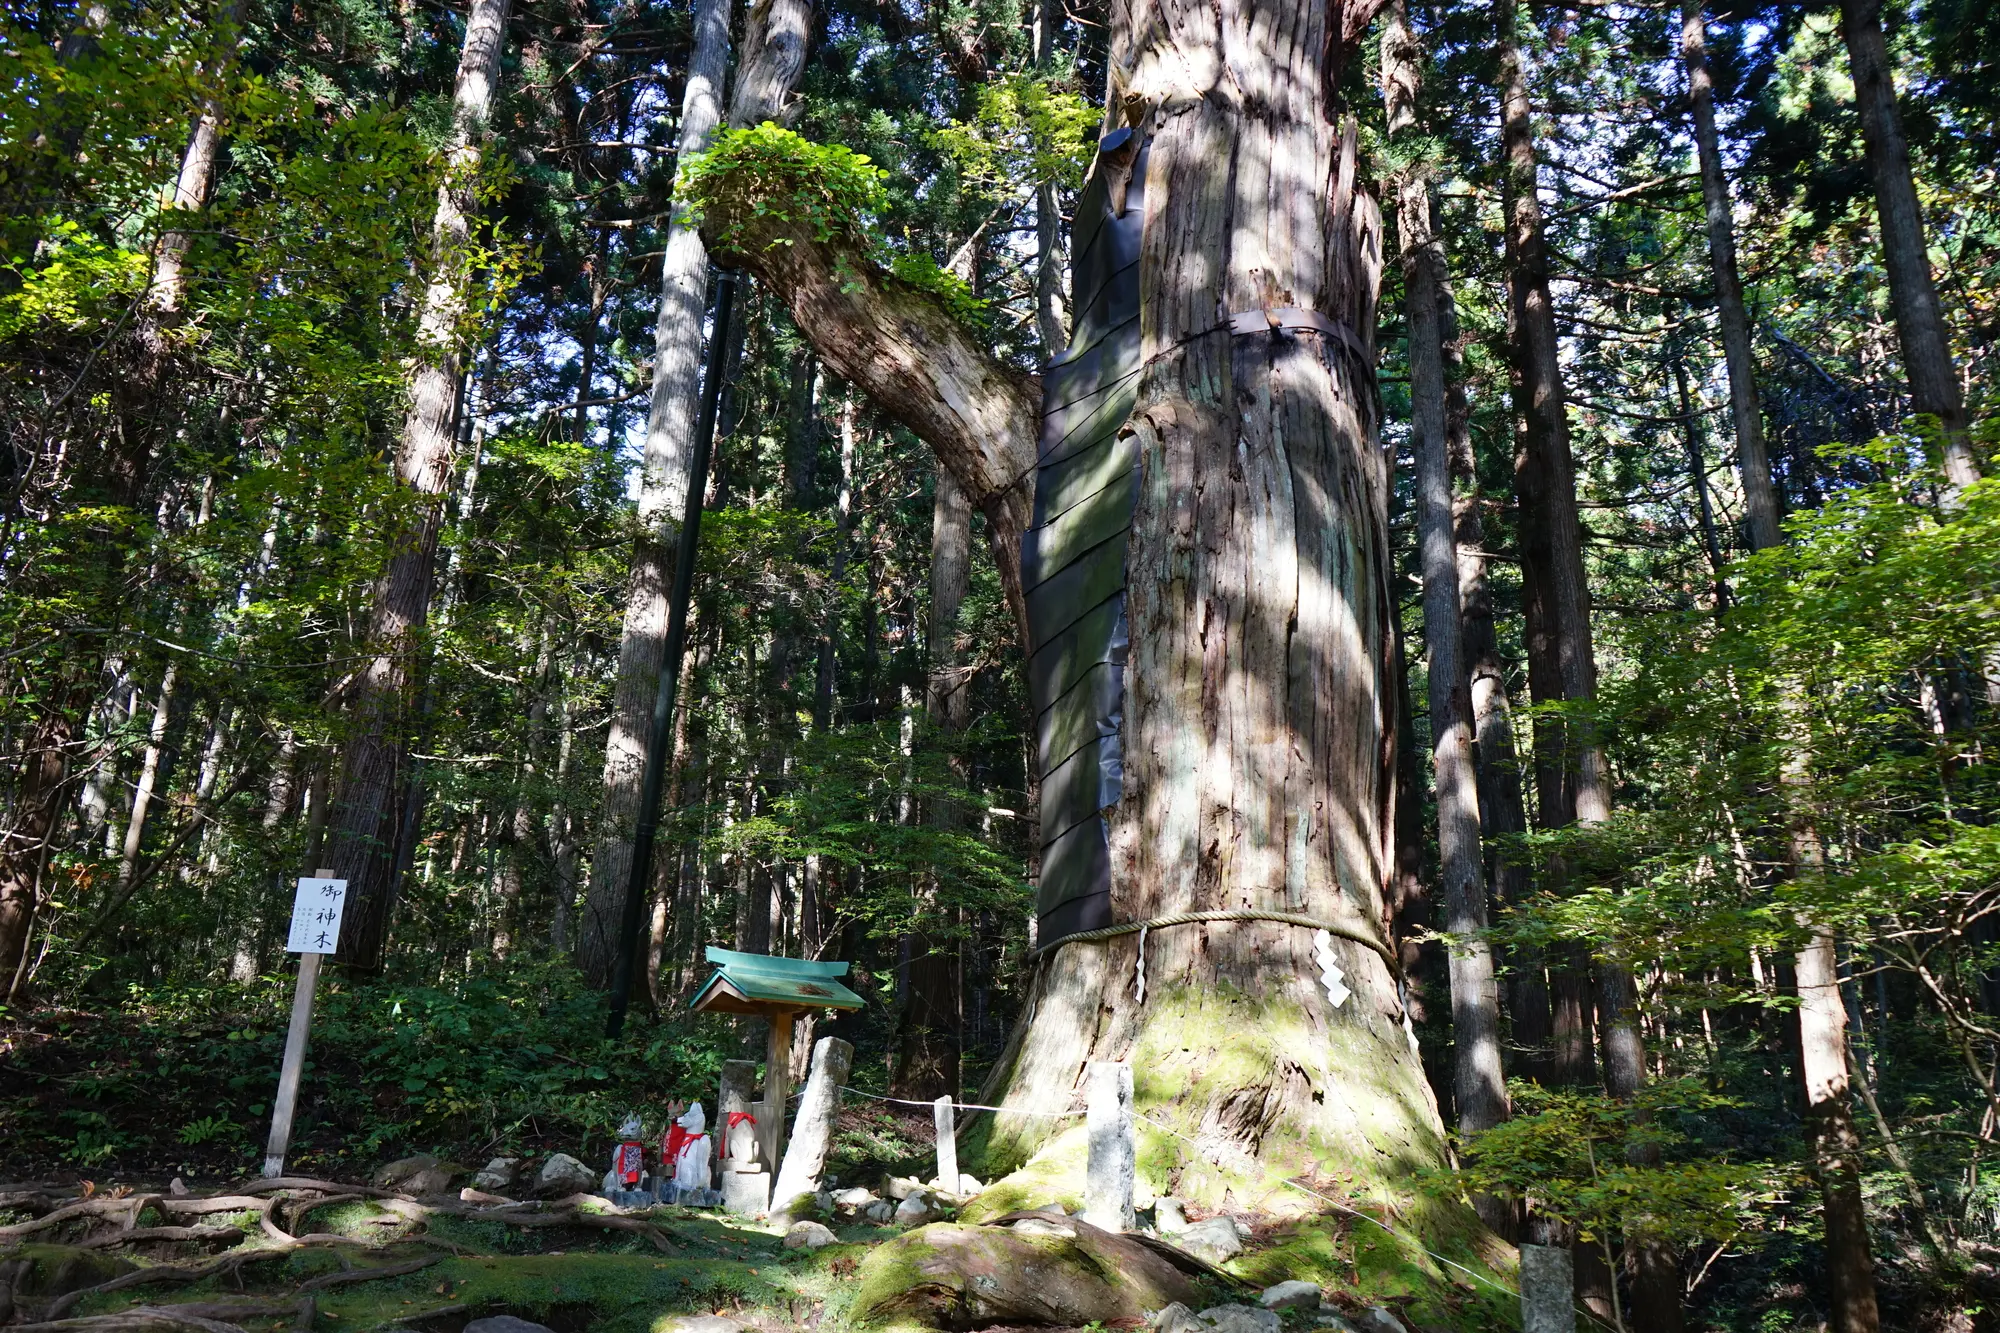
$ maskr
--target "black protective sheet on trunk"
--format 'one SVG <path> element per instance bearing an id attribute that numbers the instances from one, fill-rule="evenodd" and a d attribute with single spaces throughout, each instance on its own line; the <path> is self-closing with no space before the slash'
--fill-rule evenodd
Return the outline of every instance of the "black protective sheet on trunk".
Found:
<path id="1" fill-rule="evenodd" d="M 1045 367 L 1033 521 L 1023 540 L 1022 569 L 1032 644 L 1029 677 L 1041 778 L 1038 940 L 1043 947 L 1071 934 L 1111 924 L 1109 850 L 1103 810 L 1116 803 L 1122 792 L 1121 721 L 1128 629 L 1125 608 L 1126 559 L 1138 477 L 1136 449 L 1119 435 L 1136 401 L 1140 354 L 1138 265 L 1146 148 L 1139 146 L 1122 200 L 1112 198 L 1110 161 L 1131 150 L 1131 130 L 1121 130 L 1101 141 L 1099 160 L 1078 203 L 1072 266 L 1072 343 Z"/>

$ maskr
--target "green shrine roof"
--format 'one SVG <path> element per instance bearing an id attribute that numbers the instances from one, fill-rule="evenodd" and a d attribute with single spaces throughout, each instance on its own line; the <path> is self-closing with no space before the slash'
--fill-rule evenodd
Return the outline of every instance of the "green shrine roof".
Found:
<path id="1" fill-rule="evenodd" d="M 693 1010 L 765 1015 L 774 1011 L 822 1008 L 853 1009 L 863 1008 L 864 1000 L 836 979 L 847 974 L 850 964 L 843 961 L 823 962 L 740 952 L 708 946 L 705 958 L 718 968 L 689 1003 Z"/>

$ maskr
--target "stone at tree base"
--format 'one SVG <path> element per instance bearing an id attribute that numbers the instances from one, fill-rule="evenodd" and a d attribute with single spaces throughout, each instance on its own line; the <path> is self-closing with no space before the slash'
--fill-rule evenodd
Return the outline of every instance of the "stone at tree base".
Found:
<path id="1" fill-rule="evenodd" d="M 1219 1265 L 1243 1252 L 1244 1240 L 1237 1223 L 1225 1216 L 1189 1225 L 1176 1235 L 1173 1242 L 1177 1247 L 1210 1263 Z"/>
<path id="2" fill-rule="evenodd" d="M 861 1187 L 852 1187 L 834 1191 L 831 1196 L 833 1205 L 836 1209 L 851 1212 L 858 1212 L 879 1201 L 879 1196 L 872 1191 Z"/>
<path id="3" fill-rule="evenodd" d="M 1259 1302 L 1262 1307 L 1269 1310 L 1300 1308 L 1317 1308 L 1321 1302 L 1321 1290 L 1315 1283 L 1298 1280 L 1289 1280 L 1266 1288 L 1259 1297 Z"/>
<path id="4" fill-rule="evenodd" d="M 1281 1333 L 1282 1319 L 1275 1311 L 1236 1304 L 1231 1304 L 1211 1308 L 1200 1312 L 1198 1317 L 1206 1327 L 1216 1333 Z"/>
<path id="5" fill-rule="evenodd" d="M 465 1325 L 462 1333 L 555 1333 L 548 1326 L 510 1315 L 498 1315 L 473 1320 Z"/>
<path id="6" fill-rule="evenodd" d="M 1196 1297 L 1189 1277 L 1134 1238 L 1113 1234 L 1074 1220 L 1063 1220 L 1075 1236 L 1029 1235 L 1007 1225 L 967 1226 L 942 1222 L 908 1232 L 872 1250 L 856 1275 L 861 1288 L 849 1317 L 856 1326 L 895 1320 L 937 1327 L 961 1327 L 1003 1322 L 1072 1326 L 1137 1318 L 1176 1302 L 1185 1304 Z"/>
<path id="7" fill-rule="evenodd" d="M 925 1186 L 914 1178 L 891 1176 L 888 1181 L 885 1193 L 889 1198 L 900 1202 L 914 1194 L 924 1190 Z"/>
<path id="8" fill-rule="evenodd" d="M 451 1173 L 436 1157 L 426 1154 L 418 1154 L 391 1162 L 379 1168 L 371 1179 L 374 1187 L 418 1195 L 438 1193 L 449 1189 Z"/>
<path id="9" fill-rule="evenodd" d="M 984 1185 L 974 1176 L 968 1174 L 960 1173 L 957 1192 L 962 1195 L 969 1196 L 978 1194 L 984 1189 Z"/>
<path id="10" fill-rule="evenodd" d="M 473 1176 L 472 1185 L 482 1191 L 499 1192 L 512 1186 L 515 1181 L 520 1159 L 503 1157 L 495 1157 Z"/>
<path id="11" fill-rule="evenodd" d="M 594 1192 L 599 1182 L 596 1174 L 577 1159 L 567 1154 L 557 1153 L 545 1160 L 536 1175 L 535 1188 L 537 1193 L 551 1197 L 562 1197 L 570 1194 Z"/>
<path id="12" fill-rule="evenodd" d="M 1161 1236 L 1176 1235 L 1185 1231 L 1188 1225 L 1181 1202 L 1170 1196 L 1163 1196 L 1156 1201 L 1154 1209 L 1155 1215 L 1155 1229 Z"/>
<path id="13" fill-rule="evenodd" d="M 1153 1316 L 1150 1326 L 1159 1333 L 1206 1333 L 1206 1327 L 1194 1312 L 1185 1305 L 1177 1302 L 1164 1307 Z"/>
<path id="14" fill-rule="evenodd" d="M 791 1224 L 782 1242 L 785 1248 L 817 1250 L 835 1242 L 837 1238 L 829 1228 L 819 1222 L 804 1220 Z"/>
<path id="15" fill-rule="evenodd" d="M 863 1208 L 863 1214 L 867 1219 L 880 1223 L 886 1223 L 892 1220 L 894 1213 L 894 1207 L 887 1201 L 878 1199 Z"/>
<path id="16" fill-rule="evenodd" d="M 1523 1333 L 1575 1333 L 1575 1314 L 1573 1299 L 1573 1263 L 1571 1252 L 1565 1247 L 1522 1243 L 1519 1248 L 1519 1285 Z"/>
<path id="17" fill-rule="evenodd" d="M 907 1226 L 919 1226 L 934 1219 L 939 1211 L 928 1195 L 920 1192 L 912 1194 L 899 1203 L 893 1215 L 897 1224 Z"/>
<path id="18" fill-rule="evenodd" d="M 1086 1201 L 1081 1215 L 1096 1226 L 1121 1232 L 1136 1227 L 1135 1207 L 1136 1163 L 1133 1118 L 1133 1069 L 1128 1062 L 1091 1062 L 1087 1068 L 1087 1127 Z"/>

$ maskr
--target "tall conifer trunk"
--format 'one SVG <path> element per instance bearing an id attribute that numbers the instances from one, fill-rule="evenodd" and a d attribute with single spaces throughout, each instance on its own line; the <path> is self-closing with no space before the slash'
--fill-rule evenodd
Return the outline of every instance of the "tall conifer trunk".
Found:
<path id="1" fill-rule="evenodd" d="M 1424 629 L 1429 658 L 1428 691 L 1445 927 L 1453 938 L 1448 951 L 1455 1069 L 1454 1102 L 1460 1132 L 1477 1133 L 1500 1123 L 1509 1113 L 1500 1050 L 1500 1013 L 1491 944 L 1484 936 L 1487 910 L 1469 681 L 1463 652 L 1460 591 L 1447 417 L 1444 347 L 1440 314 L 1444 253 L 1433 232 L 1429 180 L 1418 165 L 1405 166 L 1395 183 L 1400 254 L 1405 283 Z M 1414 140 L 1424 52 L 1408 21 L 1404 0 L 1391 0 L 1382 42 L 1383 89 L 1392 141 Z"/>
<path id="2" fill-rule="evenodd" d="M 1777 506 L 1763 433 L 1761 406 L 1756 385 L 1750 326 L 1737 261 L 1731 198 L 1721 156 L 1714 112 L 1714 88 L 1707 62 L 1704 10 L 1701 0 L 1687 0 L 1683 7 L 1682 54 L 1688 77 L 1690 108 L 1694 125 L 1719 326 L 1724 347 L 1739 471 L 1745 498 L 1746 527 L 1753 550 L 1775 545 L 1779 539 Z"/>
<path id="3" fill-rule="evenodd" d="M 467 247 L 483 142 L 501 71 L 509 0 L 474 0 L 468 19 L 453 95 L 453 128 L 433 223 L 430 276 L 419 314 L 419 352 L 395 463 L 396 478 L 412 500 L 390 542 L 388 563 L 373 587 L 365 645 L 368 656 L 350 689 L 344 766 L 334 813 L 335 833 L 328 855 L 337 877 L 348 880 L 347 914 L 340 942 L 340 961 L 363 968 L 380 967 L 395 895 L 394 864 L 406 743 L 416 714 L 415 663 L 433 592 L 437 545 L 455 456 L 456 416 L 464 364 L 463 327 L 469 315 L 472 277 Z"/>
<path id="4" fill-rule="evenodd" d="M 680 517 L 684 504 L 701 358 L 708 277 L 708 253 L 692 220 L 678 212 L 669 225 L 662 262 L 662 295 L 656 319 L 652 386 L 610 728 L 607 734 L 602 799 L 586 900 L 580 915 L 579 963 L 595 984 L 608 985 L 613 966 L 621 904 L 629 883 L 653 705 L 665 656 L 669 593 Z M 729 7 L 725 0 L 700 0 L 693 13 L 694 43 L 686 72 L 676 153 L 683 159 L 704 149 L 720 121 L 722 88 L 729 53 Z"/>
<path id="5" fill-rule="evenodd" d="M 1883 257 L 1888 275 L 1900 351 L 1915 413 L 1934 415 L 1941 424 L 1945 471 L 1952 486 L 1965 487 L 1981 475 L 1969 438 L 1962 391 L 1953 362 L 1950 339 L 1930 267 L 1924 221 L 1915 187 L 1908 145 L 1901 124 L 1890 56 L 1881 20 L 1881 0 L 1842 0 L 1841 16 L 1868 165 L 1875 191 Z"/>

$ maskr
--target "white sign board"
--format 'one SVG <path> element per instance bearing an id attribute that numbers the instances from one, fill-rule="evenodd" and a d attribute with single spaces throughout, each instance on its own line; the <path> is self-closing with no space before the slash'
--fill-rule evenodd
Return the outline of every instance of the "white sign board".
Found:
<path id="1" fill-rule="evenodd" d="M 326 878 L 301 878 L 298 883 L 286 949 L 291 953 L 330 954 L 337 950 L 347 884 L 346 880 Z"/>

